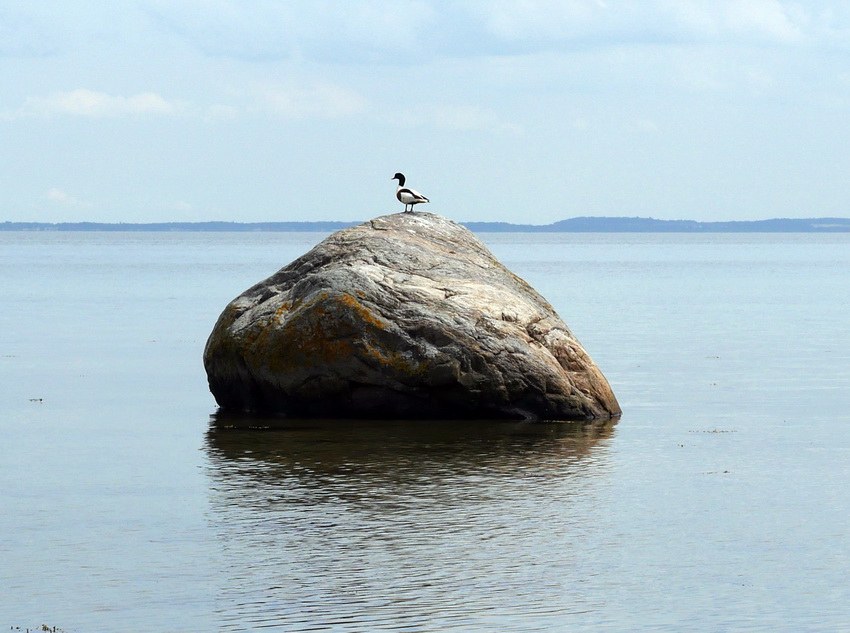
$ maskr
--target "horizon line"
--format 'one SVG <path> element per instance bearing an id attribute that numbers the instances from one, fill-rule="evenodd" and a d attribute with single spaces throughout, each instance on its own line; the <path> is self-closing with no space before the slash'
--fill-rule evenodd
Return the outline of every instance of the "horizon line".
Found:
<path id="1" fill-rule="evenodd" d="M 168 220 L 138 221 L 74 220 L 55 221 L 33 220 L 2 220 L 0 224 L 30 224 L 53 225 L 86 224 L 113 225 L 121 224 L 134 225 L 169 224 L 309 224 L 336 223 L 363 223 L 371 220 L 223 220 L 208 220 Z M 558 223 L 577 220 L 641 220 L 659 222 L 692 222 L 700 224 L 747 222 L 787 221 L 796 222 L 834 220 L 850 222 L 850 217 L 830 216 L 810 216 L 798 218 L 790 217 L 772 217 L 756 219 L 710 220 L 698 220 L 686 218 L 668 219 L 657 218 L 650 216 L 581 215 L 562 219 L 546 224 L 517 223 L 517 225 L 532 226 L 550 226 Z M 453 220 L 461 224 L 476 223 L 509 224 L 515 223 L 502 220 Z M 430 211 L 419 210 L 413 213 L 441 215 Z"/>
<path id="2" fill-rule="evenodd" d="M 788 218 L 770 218 L 758 220 L 668 220 L 637 216 L 577 216 L 545 224 L 517 224 L 505 221 L 455 221 L 461 225 L 477 231 L 514 232 L 850 232 L 850 218 L 832 217 Z M 65 221 L 61 222 L 17 221 L 6 220 L 0 223 L 0 231 L 113 231 L 117 230 L 184 231 L 260 231 L 278 232 L 340 229 L 361 224 L 369 221 L 317 220 L 290 220 L 258 221 L 212 220 L 140 222 Z"/>

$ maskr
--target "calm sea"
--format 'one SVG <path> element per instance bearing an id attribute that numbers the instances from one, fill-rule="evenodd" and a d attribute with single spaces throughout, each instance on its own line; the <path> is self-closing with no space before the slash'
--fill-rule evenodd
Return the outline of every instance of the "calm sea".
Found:
<path id="1" fill-rule="evenodd" d="M 68 633 L 185 631 L 482 632 L 805 632 L 850 630 L 850 235 L 482 234 L 498 258 L 549 299 L 611 381 L 625 414 L 615 426 L 391 422 L 327 424 L 294 421 L 279 428 L 234 429 L 233 420 L 217 420 L 200 358 L 207 335 L 227 301 L 312 247 L 323 234 L 0 233 L 0 629 L 56 627 Z"/>

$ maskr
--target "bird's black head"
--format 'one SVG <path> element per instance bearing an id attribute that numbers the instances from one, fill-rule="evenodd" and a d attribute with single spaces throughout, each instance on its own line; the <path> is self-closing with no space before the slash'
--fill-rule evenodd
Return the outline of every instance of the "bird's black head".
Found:
<path id="1" fill-rule="evenodd" d="M 391 179 L 400 181 L 399 182 L 399 186 L 403 186 L 405 183 L 405 176 L 401 173 L 396 173 Z"/>

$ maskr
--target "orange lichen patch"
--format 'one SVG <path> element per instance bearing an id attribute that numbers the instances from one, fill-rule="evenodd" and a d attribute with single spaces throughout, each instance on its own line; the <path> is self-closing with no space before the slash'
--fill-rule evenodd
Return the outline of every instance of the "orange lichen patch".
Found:
<path id="1" fill-rule="evenodd" d="M 303 304 L 303 299 L 297 299 L 293 301 L 285 301 L 275 310 L 274 317 L 279 323 L 288 313 L 297 311 Z M 327 293 L 323 293 L 318 299 L 327 298 Z"/>
<path id="2" fill-rule="evenodd" d="M 378 318 L 370 311 L 361 304 L 351 295 L 345 294 L 338 297 L 338 302 L 343 306 L 353 312 L 365 323 L 367 323 L 378 329 L 385 329 L 386 325 L 384 321 Z"/>
<path id="3" fill-rule="evenodd" d="M 404 374 L 409 376 L 419 374 L 425 371 L 425 367 L 421 364 L 412 361 L 403 354 L 371 341 L 365 336 L 361 336 L 357 347 L 363 359 L 374 365 L 376 364 L 382 369 Z M 346 309 L 356 316 L 361 324 L 367 324 L 378 330 L 387 330 L 387 323 L 361 304 L 352 296 L 345 294 L 337 298 L 338 302 Z M 366 332 L 361 332 L 361 335 L 366 335 Z"/>
<path id="4" fill-rule="evenodd" d="M 395 351 L 377 347 L 368 341 L 362 341 L 359 347 L 362 356 L 378 366 L 382 369 L 409 376 L 413 376 L 421 374 L 425 372 L 426 368 L 423 364 L 412 361 L 400 353 Z"/>
<path id="5" fill-rule="evenodd" d="M 265 323 L 246 336 L 246 342 L 249 353 L 260 364 L 274 371 L 287 372 L 317 364 L 332 364 L 352 353 L 351 343 L 339 339 L 338 320 L 332 315 L 320 303 L 328 297 L 327 293 L 323 293 L 312 301 L 293 310 L 293 304 L 288 302 L 281 306 L 276 312 L 271 324 Z"/>
<path id="6" fill-rule="evenodd" d="M 273 318 L 254 327 L 243 333 L 246 355 L 252 364 L 265 367 L 274 372 L 287 373 L 307 370 L 311 367 L 327 367 L 347 363 L 356 351 L 354 341 L 363 334 L 363 325 L 385 330 L 385 323 L 360 304 L 350 295 L 332 296 L 326 292 L 306 301 L 285 302 L 276 310 Z"/>
<path id="7" fill-rule="evenodd" d="M 274 316 L 276 320 L 280 321 L 284 314 L 290 312 L 293 307 L 293 302 L 287 301 L 283 303 L 276 309 Z"/>
<path id="8" fill-rule="evenodd" d="M 361 304 L 354 296 L 347 294 L 334 295 L 323 293 L 296 305 L 288 301 L 280 306 L 272 317 L 241 333 L 245 358 L 249 365 L 282 374 L 312 372 L 318 370 L 344 367 L 352 362 L 353 357 L 357 357 L 376 370 L 403 376 L 413 376 L 426 372 L 426 367 L 380 341 L 388 335 L 389 323 L 380 316 Z"/>
<path id="9" fill-rule="evenodd" d="M 235 306 L 232 302 L 225 309 L 219 317 L 213 331 L 213 338 L 216 339 L 220 338 L 241 315 L 242 311 Z"/>

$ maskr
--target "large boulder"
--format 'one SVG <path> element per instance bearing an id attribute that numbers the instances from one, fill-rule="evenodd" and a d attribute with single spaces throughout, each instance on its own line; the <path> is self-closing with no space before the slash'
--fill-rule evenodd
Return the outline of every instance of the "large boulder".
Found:
<path id="1" fill-rule="evenodd" d="M 234 299 L 221 314 L 207 342 L 203 358 L 211 390 L 222 410 L 275 413 L 293 417 L 583 420 L 618 416 L 621 411 L 608 382 L 553 308 L 528 284 L 505 268 L 470 231 L 438 215 L 420 212 L 389 215 L 334 233 L 307 253 Z"/>

